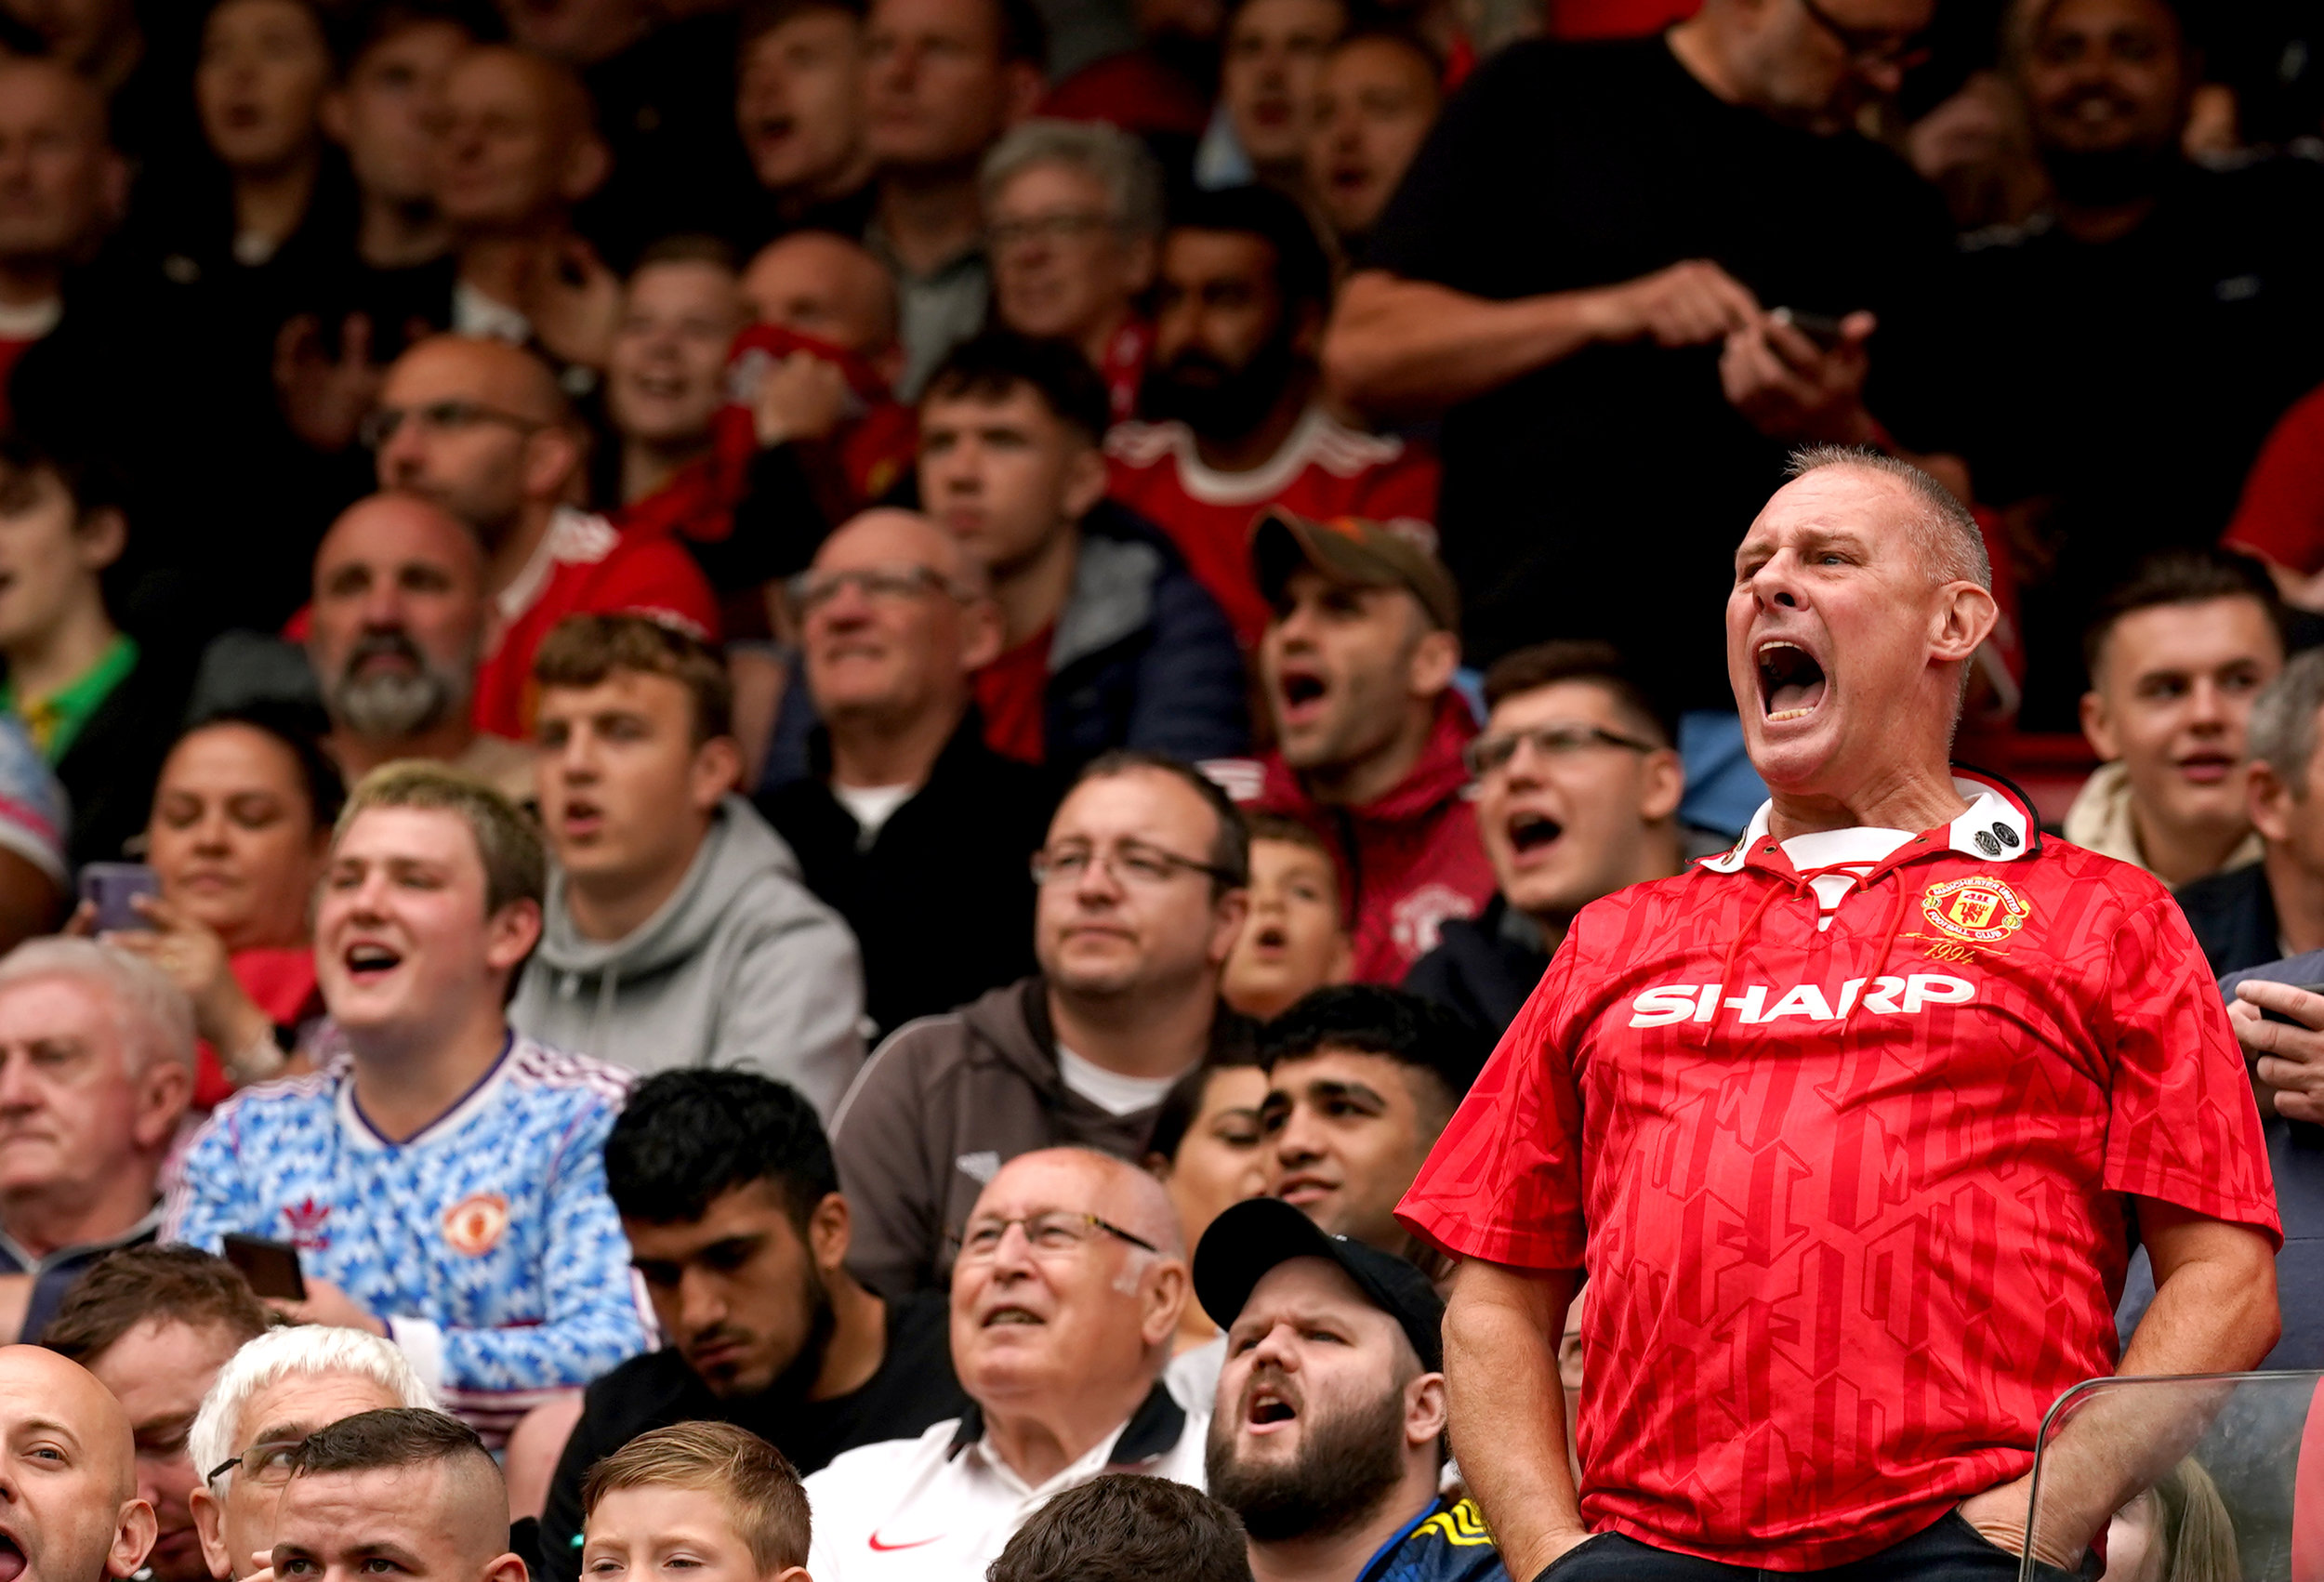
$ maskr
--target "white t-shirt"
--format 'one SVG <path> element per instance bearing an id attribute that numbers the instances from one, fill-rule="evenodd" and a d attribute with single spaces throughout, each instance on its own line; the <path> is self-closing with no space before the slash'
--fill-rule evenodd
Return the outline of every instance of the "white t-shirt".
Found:
<path id="1" fill-rule="evenodd" d="M 1055 1048 L 1065 1088 L 1115 1116 L 1130 1114 L 1157 1104 L 1184 1073 L 1158 1078 L 1136 1077 L 1115 1073 L 1084 1059 L 1060 1044 Z"/>
<path id="2" fill-rule="evenodd" d="M 911 784 L 865 787 L 842 785 L 834 782 L 830 787 L 833 796 L 856 822 L 859 827 L 857 850 L 867 850 L 876 840 L 886 822 L 912 797 L 918 787 Z"/>

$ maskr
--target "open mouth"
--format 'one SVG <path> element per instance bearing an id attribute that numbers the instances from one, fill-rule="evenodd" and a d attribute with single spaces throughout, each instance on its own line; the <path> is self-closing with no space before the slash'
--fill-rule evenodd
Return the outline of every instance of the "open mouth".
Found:
<path id="1" fill-rule="evenodd" d="M 1507 831 L 1512 846 L 1518 854 L 1524 855 L 1552 846 L 1563 835 L 1563 824 L 1539 812 L 1526 811 L 1513 813 L 1508 821 Z"/>
<path id="2" fill-rule="evenodd" d="M 1014 1305 L 1003 1305 L 994 1309 L 984 1316 L 980 1327 L 987 1329 L 1003 1326 L 1042 1326 L 1047 1321 L 1028 1309 Z"/>
<path id="3" fill-rule="evenodd" d="M 1284 722 L 1288 723 L 1306 718 L 1318 710 L 1329 690 L 1327 680 L 1314 671 L 1286 667 L 1279 676 L 1278 688 L 1281 713 Z"/>
<path id="4" fill-rule="evenodd" d="M 1297 1420 L 1299 1415 L 1297 1405 L 1283 1391 L 1274 1385 L 1262 1384 L 1254 1387 L 1248 1392 L 1245 1417 L 1247 1425 L 1255 1429 L 1270 1428 Z"/>
<path id="5" fill-rule="evenodd" d="M 20 1546 L 13 1536 L 0 1533 L 0 1582 L 15 1582 L 27 1569 L 27 1559 Z"/>
<path id="6" fill-rule="evenodd" d="M 400 966 L 403 958 L 399 953 L 384 945 L 370 943 L 358 943 L 348 948 L 342 958 L 348 974 L 359 982 L 375 982 Z M 0 1582 L 7 1582 L 6 1577 L 0 1577 Z"/>
<path id="7" fill-rule="evenodd" d="M 1760 645 L 1756 659 L 1765 718 L 1773 724 L 1803 718 L 1816 712 L 1829 691 L 1826 673 L 1816 657 L 1798 645 L 1783 639 L 1772 639 Z"/>
<path id="8" fill-rule="evenodd" d="M 1295 1175 L 1286 1178 L 1279 1185 L 1276 1194 L 1281 1200 L 1296 1205 L 1303 1205 L 1318 1201 L 1329 1196 L 1335 1189 L 1332 1183 L 1313 1176 Z"/>
<path id="9" fill-rule="evenodd" d="M 1268 923 L 1258 928 L 1251 937 L 1252 948 L 1263 954 L 1277 954 L 1288 947 L 1287 932 L 1280 923 Z"/>
<path id="10" fill-rule="evenodd" d="M 601 810 L 595 803 L 575 798 L 566 803 L 560 822 L 564 832 L 571 837 L 579 837 L 594 833 L 601 827 L 602 821 Z"/>

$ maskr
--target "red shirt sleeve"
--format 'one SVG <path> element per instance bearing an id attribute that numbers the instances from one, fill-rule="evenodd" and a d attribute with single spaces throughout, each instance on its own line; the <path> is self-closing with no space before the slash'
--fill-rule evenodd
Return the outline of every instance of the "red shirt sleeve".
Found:
<path id="1" fill-rule="evenodd" d="M 2108 944 L 2111 1077 L 2103 1182 L 2111 1191 L 2158 1199 L 2208 1218 L 2263 1229 L 2280 1247 L 2281 1232 L 2265 1144 L 2243 1056 L 2204 957 L 2176 903 L 2166 892 L 2128 915 Z"/>
<path id="2" fill-rule="evenodd" d="M 1362 499 L 1353 514 L 1383 522 L 1404 518 L 1428 524 L 1433 531 L 1436 523 L 1441 468 L 1438 459 L 1428 450 L 1407 443 L 1404 452 L 1393 463 L 1376 470 L 1367 479 Z"/>
<path id="3" fill-rule="evenodd" d="M 1570 1000 L 1578 951 L 1578 929 L 1570 930 L 1540 983 L 1498 1047 L 1396 1209 L 1397 1217 L 1413 1233 L 1448 1253 L 1525 1269 L 1559 1270 L 1581 1268 L 1586 1242 L 1581 1151 L 1581 1102 L 1572 1061 Z"/>
<path id="4" fill-rule="evenodd" d="M 2303 398 L 2287 412 L 2268 436 L 2247 480 L 2238 508 L 2222 541 L 2227 547 L 2246 550 L 2288 570 L 2309 575 L 2324 569 L 2324 388 Z"/>
<path id="5" fill-rule="evenodd" d="M 630 537 L 601 564 L 587 592 L 572 613 L 636 613 L 671 619 L 693 627 L 705 640 L 717 641 L 720 634 L 717 600 L 702 573 L 683 547 L 667 537 Z"/>

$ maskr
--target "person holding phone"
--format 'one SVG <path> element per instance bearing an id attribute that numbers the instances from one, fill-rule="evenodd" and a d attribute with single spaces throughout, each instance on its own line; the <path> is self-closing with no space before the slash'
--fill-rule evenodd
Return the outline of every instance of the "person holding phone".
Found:
<path id="1" fill-rule="evenodd" d="M 344 792 L 337 771 L 317 744 L 326 724 L 318 712 L 277 704 L 214 717 L 185 732 L 165 758 L 147 824 L 147 851 L 160 893 L 129 900 L 134 925 L 103 932 L 107 943 L 152 962 L 188 995 L 203 1044 L 195 1101 L 205 1108 L 223 1101 L 234 1088 L 282 1073 L 302 1033 L 323 1014 L 309 926 L 315 884 Z M 104 927 L 86 901 L 80 925 Z"/>

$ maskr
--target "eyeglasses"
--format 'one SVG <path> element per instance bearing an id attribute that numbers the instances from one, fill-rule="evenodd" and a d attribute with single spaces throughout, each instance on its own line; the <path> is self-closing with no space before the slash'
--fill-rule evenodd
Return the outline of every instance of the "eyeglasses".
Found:
<path id="1" fill-rule="evenodd" d="M 997 249 L 1036 240 L 1065 241 L 1076 239 L 1104 230 L 1119 228 L 1111 216 L 1090 211 L 1067 211 L 1048 215 L 994 221 L 986 229 L 987 246 Z"/>
<path id="2" fill-rule="evenodd" d="M 1570 760 L 1588 750 L 1609 747 L 1646 754 L 1660 750 L 1655 744 L 1589 724 L 1561 721 L 1473 739 L 1463 749 L 1463 761 L 1472 778 L 1481 779 L 1504 771 L 1512 760 L 1520 745 L 1529 745 L 1542 757 L 1552 761 Z"/>
<path id="3" fill-rule="evenodd" d="M 1892 67 L 1903 72 L 1926 63 L 1933 54 L 1922 32 L 1901 36 L 1890 30 L 1848 27 L 1835 19 L 1817 0 L 1799 0 L 1808 17 L 1838 41 L 1853 65 L 1860 67 Z"/>
<path id="4" fill-rule="evenodd" d="M 1222 887 L 1238 887 L 1243 881 L 1228 870 L 1140 843 L 1127 841 L 1103 855 L 1080 847 L 1035 853 L 1029 864 L 1030 875 L 1037 888 L 1055 883 L 1073 885 L 1080 882 L 1094 862 L 1118 885 L 1156 890 L 1183 871 L 1205 876 Z"/>
<path id="5" fill-rule="evenodd" d="M 407 408 L 379 407 L 365 415 L 357 431 L 363 445 L 376 450 L 388 443 L 407 421 L 416 422 L 420 428 L 439 433 L 459 432 L 487 423 L 499 423 L 528 435 L 548 428 L 548 424 L 471 401 L 449 398 Z"/>
<path id="6" fill-rule="evenodd" d="M 261 1484 L 275 1485 L 286 1483 L 293 1473 L 292 1458 L 306 1442 L 301 1439 L 263 1441 L 253 1444 L 242 1455 L 221 1463 L 205 1477 L 205 1483 L 215 1487 L 217 1481 L 238 1465 L 249 1478 Z"/>
<path id="7" fill-rule="evenodd" d="M 1093 1214 L 1063 1210 L 1050 1210 L 1021 1217 L 978 1220 L 946 1238 L 957 1261 L 971 1264 L 988 1262 L 997 1257 L 1010 1226 L 1023 1226 L 1028 1247 L 1037 1259 L 1054 1259 L 1076 1256 L 1100 1234 L 1109 1235 L 1149 1253 L 1159 1253 L 1157 1246 Z"/>
<path id="8" fill-rule="evenodd" d="M 788 589 L 796 610 L 803 616 L 828 602 L 843 589 L 852 587 L 867 599 L 878 600 L 902 600 L 939 593 L 965 604 L 974 597 L 967 588 L 921 565 L 892 565 L 825 573 L 803 572 L 790 580 Z"/>

